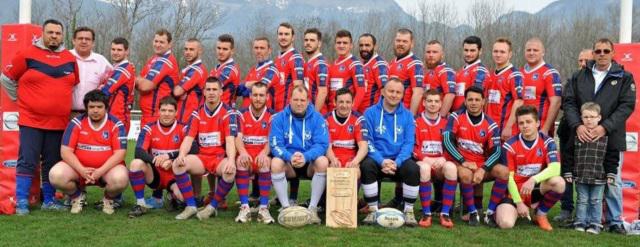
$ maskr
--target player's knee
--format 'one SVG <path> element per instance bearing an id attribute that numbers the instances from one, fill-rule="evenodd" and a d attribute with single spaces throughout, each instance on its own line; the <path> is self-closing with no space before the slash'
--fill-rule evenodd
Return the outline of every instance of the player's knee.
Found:
<path id="1" fill-rule="evenodd" d="M 328 166 L 328 159 L 324 156 L 319 156 L 314 162 L 314 166 L 315 172 L 326 172 L 326 170 Z"/>
<path id="2" fill-rule="evenodd" d="M 563 193 L 565 190 L 565 186 L 566 186 L 565 182 L 563 178 L 559 176 L 554 176 L 548 180 L 552 190 L 556 192 Z"/>
<path id="3" fill-rule="evenodd" d="M 500 229 L 510 229 L 514 227 L 516 221 L 515 219 L 511 219 L 511 217 L 496 217 L 496 223 Z"/>
<path id="4" fill-rule="evenodd" d="M 272 173 L 279 173 L 283 172 L 284 168 L 284 162 L 282 159 L 278 158 L 273 158 L 271 161 L 271 169 Z"/>
<path id="5" fill-rule="evenodd" d="M 68 181 L 64 181 L 66 177 L 66 173 L 64 168 L 63 167 L 64 163 L 63 162 L 59 162 L 51 168 L 49 174 L 49 181 L 52 185 L 57 186 L 58 186 L 67 182 Z"/>
<path id="6" fill-rule="evenodd" d="M 143 167 L 146 166 L 146 163 L 140 159 L 135 159 L 133 160 L 132 160 L 129 166 L 129 169 L 132 171 L 138 171 L 143 170 Z"/>
<path id="7" fill-rule="evenodd" d="M 458 177 L 461 183 L 468 184 L 470 184 L 472 181 L 472 174 L 469 172 L 459 172 Z"/>
<path id="8" fill-rule="evenodd" d="M 445 162 L 442 168 L 443 173 L 446 179 L 453 180 L 457 179 L 457 170 L 455 164 L 451 162 Z"/>
<path id="9" fill-rule="evenodd" d="M 509 176 L 509 170 L 507 166 L 499 164 L 498 164 L 494 166 L 494 177 L 506 180 Z"/>

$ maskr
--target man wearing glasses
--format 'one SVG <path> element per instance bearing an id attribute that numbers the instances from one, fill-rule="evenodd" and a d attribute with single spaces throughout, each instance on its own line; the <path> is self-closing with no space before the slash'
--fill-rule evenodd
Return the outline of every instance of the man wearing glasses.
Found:
<path id="1" fill-rule="evenodd" d="M 594 60 L 587 62 L 586 67 L 575 73 L 566 86 L 563 101 L 563 107 L 567 122 L 572 131 L 569 143 L 574 143 L 575 137 L 585 142 L 594 142 L 604 135 L 609 136 L 608 147 L 620 152 L 620 163 L 614 183 L 606 186 L 605 193 L 605 199 L 607 206 L 605 220 L 610 232 L 624 234 L 621 217 L 622 209 L 622 200 L 620 171 L 623 160 L 622 152 L 626 150 L 625 133 L 625 123 L 634 109 L 636 97 L 636 89 L 633 76 L 622 68 L 622 66 L 612 60 L 614 54 L 613 43 L 608 39 L 604 38 L 596 41 L 593 47 Z M 582 125 L 580 117 L 580 106 L 589 100 L 601 105 L 602 119 L 597 127 L 589 128 Z M 561 171 L 564 174 L 571 171 Z"/>

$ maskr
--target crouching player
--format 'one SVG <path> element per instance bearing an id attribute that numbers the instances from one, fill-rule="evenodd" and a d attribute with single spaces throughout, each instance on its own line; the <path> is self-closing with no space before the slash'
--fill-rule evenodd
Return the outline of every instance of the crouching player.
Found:
<path id="1" fill-rule="evenodd" d="M 174 199 L 182 200 L 181 195 L 175 180 L 171 167 L 173 160 L 177 157 L 180 146 L 183 139 L 186 134 L 186 126 L 177 122 L 177 101 L 171 96 L 167 96 L 160 100 L 159 117 L 157 121 L 147 124 L 140 133 L 137 142 L 135 153 L 135 159 L 131 161 L 129 169 L 129 177 L 136 200 L 136 204 L 128 214 L 130 218 L 138 217 L 146 213 L 150 206 L 145 203 L 144 192 L 145 184 L 154 190 L 160 190 L 167 189 L 172 195 Z M 158 200 L 156 197 L 150 200 Z"/>
<path id="2" fill-rule="evenodd" d="M 224 199 L 232 187 L 236 176 L 235 155 L 236 157 L 235 138 L 237 130 L 236 113 L 228 106 L 221 102 L 222 88 L 221 82 L 215 77 L 208 77 L 205 83 L 204 90 L 205 103 L 198 110 L 193 112 L 187 134 L 180 147 L 178 157 L 174 160 L 172 167 L 178 187 L 186 204 L 184 211 L 176 216 L 176 219 L 181 220 L 187 219 L 197 213 L 197 218 L 201 220 L 208 219 L 211 215 L 216 216 L 218 204 Z M 197 212 L 193 191 L 189 175 L 202 175 L 207 173 L 212 176 L 220 176 L 214 197 L 205 208 Z M 198 141 L 199 155 L 188 154 L 193 144 L 194 139 Z"/>
<path id="3" fill-rule="evenodd" d="M 432 174 L 434 179 L 444 180 L 443 193 L 443 203 L 440 218 L 440 224 L 446 228 L 453 228 L 453 223 L 449 214 L 455 195 L 457 180 L 457 169 L 455 163 L 445 160 L 442 144 L 442 133 L 446 127 L 447 121 L 440 113 L 442 103 L 440 93 L 434 89 L 430 89 L 425 92 L 423 100 L 424 112 L 415 118 L 416 134 L 416 139 L 414 147 L 413 155 L 416 162 L 420 168 L 420 175 L 419 196 L 421 201 L 422 211 L 422 216 L 417 225 L 425 228 L 432 226 L 431 206 Z"/>
<path id="4" fill-rule="evenodd" d="M 61 150 L 62 161 L 58 162 L 50 171 L 49 176 L 52 185 L 67 194 L 71 200 L 71 213 L 77 214 L 81 212 L 85 200 L 84 187 L 88 185 L 96 185 L 104 188 L 103 206 L 102 211 L 107 214 L 114 214 L 113 199 L 125 190 L 128 185 L 128 172 L 124 164 L 127 140 L 123 123 L 115 117 L 107 113 L 109 97 L 99 90 L 93 90 L 86 94 L 83 101 L 87 113 L 78 116 L 71 120 L 64 133 Z"/>
<path id="5" fill-rule="evenodd" d="M 273 110 L 266 107 L 268 95 L 268 86 L 261 82 L 256 82 L 251 88 L 251 94 L 250 95 L 251 103 L 249 107 L 241 110 L 241 112 L 239 124 L 240 128 L 235 141 L 236 147 L 239 155 L 236 162 L 237 168 L 236 178 L 238 193 L 240 199 L 241 205 L 239 213 L 235 220 L 236 222 L 245 223 L 251 220 L 251 211 L 249 205 L 249 182 L 251 173 L 258 175 L 258 188 L 260 197 L 259 202 L 258 221 L 267 224 L 275 222 L 268 209 L 269 198 L 271 187 L 271 180 L 270 165 L 271 167 L 270 149 L 268 143 L 268 138 Z"/>
<path id="6" fill-rule="evenodd" d="M 292 91 L 289 105 L 285 107 L 283 111 L 276 114 L 273 118 L 269 135 L 269 144 L 272 150 L 273 158 L 271 162 L 272 182 L 279 201 L 284 209 L 290 206 L 287 191 L 287 178 L 296 178 L 302 176 L 311 177 L 311 196 L 308 208 L 312 215 L 311 224 L 320 224 L 321 220 L 317 215 L 318 204 L 326 186 L 326 170 L 329 162 L 325 155 L 329 143 L 326 123 L 320 114 L 308 102 L 308 90 L 303 86 L 297 86 Z"/>
<path id="7" fill-rule="evenodd" d="M 535 219 L 539 227 L 546 231 L 551 231 L 552 227 L 546 218 L 547 213 L 562 196 L 565 189 L 565 184 L 560 174 L 560 164 L 558 160 L 556 145 L 553 139 L 538 131 L 540 124 L 538 113 L 534 106 L 522 106 L 516 110 L 516 119 L 520 134 L 511 138 L 503 145 L 504 159 L 509 168 L 509 192 L 512 198 L 505 198 L 498 207 L 496 213 L 496 223 L 501 228 L 512 228 L 518 216 L 529 218 L 529 208 L 536 208 Z"/>
<path id="8" fill-rule="evenodd" d="M 329 160 L 329 167 L 348 168 L 358 168 L 358 179 L 360 178 L 359 171 L 360 162 L 367 156 L 368 150 L 366 137 L 368 132 L 364 126 L 364 118 L 359 113 L 352 111 L 354 94 L 347 88 L 341 88 L 336 91 L 335 102 L 335 109 L 325 116 L 329 132 L 330 145 L 327 151 L 327 157 Z"/>
<path id="9" fill-rule="evenodd" d="M 482 89 L 474 86 L 465 91 L 465 109 L 452 113 L 449 117 L 446 129 L 443 134 L 443 142 L 447 151 L 457 164 L 458 177 L 460 181 L 463 201 L 469 212 L 469 225 L 476 227 L 479 223 L 479 215 L 474 202 L 474 186 L 490 180 L 495 179 L 492 189 L 490 201 L 486 215 L 485 222 L 490 225 L 495 225 L 494 211 L 506 193 L 509 173 L 505 165 L 499 164 L 500 154 L 500 132 L 497 124 L 483 113 L 485 100 Z"/>

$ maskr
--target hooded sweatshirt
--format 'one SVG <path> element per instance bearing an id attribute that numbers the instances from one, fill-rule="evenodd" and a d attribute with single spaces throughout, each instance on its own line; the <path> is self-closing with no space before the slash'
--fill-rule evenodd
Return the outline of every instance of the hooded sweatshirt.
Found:
<path id="1" fill-rule="evenodd" d="M 369 149 L 368 157 L 376 161 L 377 165 L 381 166 L 384 159 L 393 159 L 398 167 L 402 166 L 403 162 L 411 157 L 415 140 L 415 128 L 413 114 L 401 104 L 392 112 L 387 112 L 383 107 L 383 99 L 376 104 L 372 106 L 365 111 L 364 116 L 369 137 L 368 143 Z"/>
<path id="2" fill-rule="evenodd" d="M 282 159 L 286 162 L 290 162 L 292 155 L 296 152 L 301 152 L 307 162 L 312 161 L 326 153 L 329 145 L 329 135 L 327 129 L 326 123 L 321 114 L 316 111 L 311 104 L 307 106 L 305 116 L 301 118 L 294 116 L 290 106 L 286 106 L 282 112 L 276 114 L 273 118 L 269 135 L 269 144 L 271 148 L 273 156 Z"/>

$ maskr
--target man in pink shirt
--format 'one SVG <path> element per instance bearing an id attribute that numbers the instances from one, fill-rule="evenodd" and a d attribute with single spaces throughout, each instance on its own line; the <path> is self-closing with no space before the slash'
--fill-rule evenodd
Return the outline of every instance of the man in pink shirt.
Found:
<path id="1" fill-rule="evenodd" d="M 103 56 L 92 51 L 94 47 L 95 33 L 91 28 L 85 27 L 80 27 L 74 30 L 72 42 L 74 49 L 70 50 L 70 51 L 76 58 L 79 70 L 80 83 L 74 87 L 72 103 L 72 119 L 77 114 L 85 112 L 83 101 L 83 98 L 86 93 L 97 88 L 102 81 L 106 79 L 113 68 L 109 61 Z"/>

